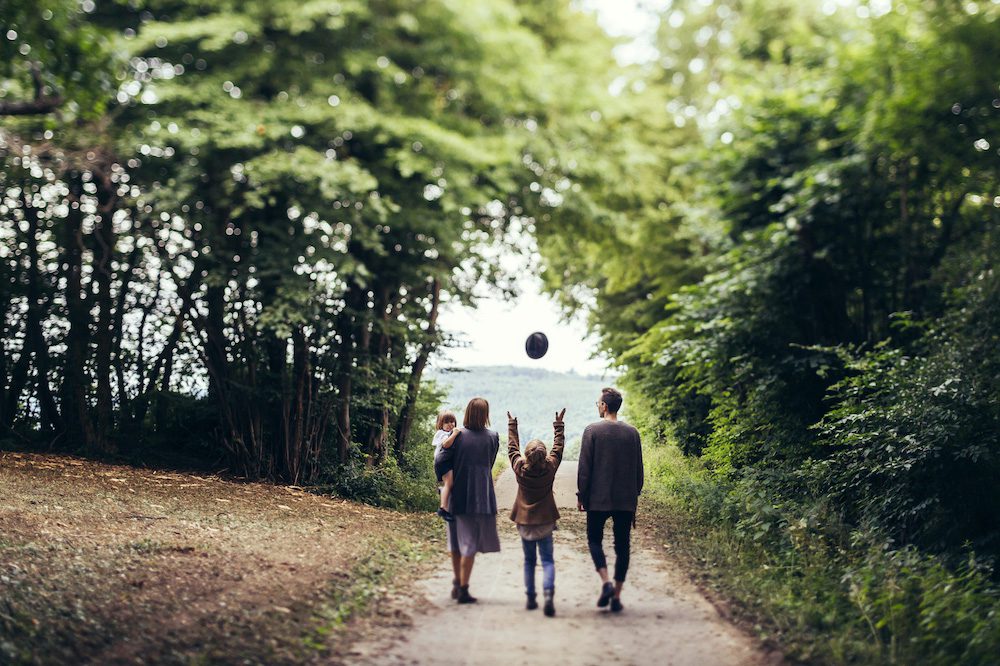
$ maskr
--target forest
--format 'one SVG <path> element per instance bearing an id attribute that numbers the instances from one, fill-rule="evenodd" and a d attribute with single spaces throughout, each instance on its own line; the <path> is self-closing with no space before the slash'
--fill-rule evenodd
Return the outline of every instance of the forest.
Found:
<path id="1" fill-rule="evenodd" d="M 571 308 L 585 305 L 578 294 L 593 294 L 590 316 L 607 352 L 619 362 L 650 434 L 675 443 L 688 460 L 659 467 L 672 504 L 726 543 L 722 549 L 701 540 L 700 560 L 716 558 L 732 593 L 771 618 L 773 632 L 806 637 L 799 658 L 841 662 L 867 658 L 890 663 L 992 663 L 1000 643 L 996 586 L 1000 533 L 1000 258 L 1000 11 L 996 3 L 908 2 L 810 3 L 672 2 L 656 35 L 661 59 L 646 70 L 637 98 L 667 100 L 657 124 L 612 125 L 634 149 L 615 184 L 559 207 L 573 238 L 554 227 L 540 228 L 549 285 Z M 857 621 L 858 644 L 846 632 L 816 648 L 816 635 Z M 596 226 L 577 214 L 594 204 L 607 210 Z"/>
<path id="2" fill-rule="evenodd" d="M 515 296 L 515 281 L 496 259 L 497 248 L 533 253 L 546 288 L 568 312 L 584 312 L 628 395 L 629 418 L 642 428 L 651 475 L 649 506 L 713 581 L 796 659 L 824 663 L 993 663 L 1000 647 L 1000 210 L 1000 4 L 993 0 L 676 0 L 660 5 L 652 59 L 621 64 L 613 38 L 569 0 L 195 2 L 191 0 L 6 0 L 0 52 L 0 449 L 71 452 L 97 458 L 221 467 L 240 477 L 316 487 L 395 506 L 427 501 L 429 427 L 445 396 L 426 371 L 432 356 L 453 342 L 437 318 L 444 303 L 474 304 L 482 290 Z"/>
<path id="3" fill-rule="evenodd" d="M 92 455 L 153 457 L 180 452 L 226 466 L 239 475 L 301 484 L 332 476 L 343 466 L 404 463 L 415 425 L 426 429 L 427 409 L 418 400 L 427 358 L 447 337 L 435 324 L 442 302 L 470 302 L 478 285 L 509 291 L 509 278 L 488 253 L 512 234 L 530 232 L 557 200 L 565 179 L 555 153 L 586 136 L 579 124 L 609 82 L 590 74 L 610 61 L 610 50 L 589 52 L 588 45 L 609 41 L 592 20 L 559 3 L 495 3 L 469 11 L 460 3 L 220 3 L 208 11 L 202 2 L 9 3 L 4 10 L 2 118 L 2 333 L 0 422 L 5 440 L 20 446 L 85 452 Z"/>

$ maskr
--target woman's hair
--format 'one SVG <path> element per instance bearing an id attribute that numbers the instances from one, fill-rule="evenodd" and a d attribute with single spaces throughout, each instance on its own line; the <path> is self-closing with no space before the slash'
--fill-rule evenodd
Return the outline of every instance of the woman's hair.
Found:
<path id="1" fill-rule="evenodd" d="M 547 451 L 544 443 L 537 439 L 533 439 L 526 444 L 524 454 L 527 467 L 532 468 L 542 463 L 545 459 L 547 455 Z"/>
<path id="2" fill-rule="evenodd" d="M 450 411 L 443 411 L 438 415 L 436 423 L 436 430 L 443 430 L 444 425 L 448 423 L 452 423 L 457 425 L 457 420 L 455 415 Z"/>
<path id="3" fill-rule="evenodd" d="M 481 430 L 486 428 L 490 424 L 489 415 L 489 404 L 487 400 L 481 397 L 477 397 L 470 400 L 466 408 L 464 415 L 463 424 L 465 428 L 476 430 Z"/>

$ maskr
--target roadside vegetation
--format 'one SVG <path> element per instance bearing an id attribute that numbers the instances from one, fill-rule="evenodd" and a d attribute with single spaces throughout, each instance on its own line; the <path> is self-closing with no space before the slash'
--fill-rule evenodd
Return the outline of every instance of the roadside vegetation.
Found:
<path id="1" fill-rule="evenodd" d="M 564 229 L 539 232 L 549 286 L 570 305 L 587 306 L 603 349 L 621 365 L 630 415 L 644 428 L 650 443 L 656 507 L 692 563 L 755 624 L 799 659 L 832 663 L 992 664 L 1000 652 L 1000 484 L 1000 211 L 1000 6 L 902 0 L 894 3 L 701 2 L 672 2 L 656 36 L 660 56 L 640 95 L 663 98 L 672 121 L 649 142 L 641 128 L 620 126 L 625 141 L 654 147 L 660 160 L 633 160 L 615 188 L 596 200 L 585 190 L 575 206 L 602 206 L 613 224 L 596 226 L 564 219 L 578 248 L 569 253 Z"/>
<path id="2" fill-rule="evenodd" d="M 643 520 L 652 521 L 658 533 L 657 542 L 689 572 L 711 599 L 722 605 L 740 625 L 794 661 L 815 664 L 992 664 L 1000 650 L 1000 589 L 989 567 L 970 552 L 960 563 L 893 542 L 875 533 L 858 531 L 830 513 L 803 502 L 793 502 L 748 483 L 733 484 L 721 480 L 695 459 L 684 457 L 673 443 L 645 447 L 648 483 L 640 510 Z"/>

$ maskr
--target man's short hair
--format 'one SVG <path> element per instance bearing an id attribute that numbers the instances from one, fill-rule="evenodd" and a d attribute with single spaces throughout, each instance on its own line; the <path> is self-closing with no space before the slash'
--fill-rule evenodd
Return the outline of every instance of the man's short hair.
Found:
<path id="1" fill-rule="evenodd" d="M 601 396 L 601 401 L 604 402 L 609 413 L 616 414 L 619 410 L 623 401 L 623 396 L 617 389 L 610 387 L 606 387 L 602 389 Z"/>

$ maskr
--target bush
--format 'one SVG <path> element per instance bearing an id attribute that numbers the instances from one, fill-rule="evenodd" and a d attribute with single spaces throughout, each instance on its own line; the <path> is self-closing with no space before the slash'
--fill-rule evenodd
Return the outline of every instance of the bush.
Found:
<path id="1" fill-rule="evenodd" d="M 400 510 L 433 511 L 438 505 L 437 485 L 433 470 L 433 439 L 435 418 L 442 403 L 443 393 L 433 381 L 425 381 L 422 385 L 416 403 L 413 426 L 401 460 L 390 458 L 378 465 L 370 465 L 361 445 L 352 446 L 352 457 L 346 465 L 331 461 L 323 464 L 317 489 L 333 492 L 343 497 L 371 504 Z"/>
<path id="2" fill-rule="evenodd" d="M 815 465 L 811 471 L 850 523 L 869 526 L 901 543 L 912 543 L 940 552 L 960 553 L 967 542 L 982 552 L 996 556 L 1000 551 L 1000 447 L 1000 363 L 996 353 L 1000 323 L 1000 280 L 990 272 L 963 290 L 947 316 L 931 325 L 919 339 L 912 354 L 885 345 L 856 358 L 843 354 L 853 374 L 835 387 L 836 405 L 820 424 L 821 444 L 834 453 L 828 461 Z"/>
<path id="3" fill-rule="evenodd" d="M 990 571 L 971 557 L 953 570 L 937 558 L 925 554 L 912 547 L 894 550 L 889 542 L 871 545 L 864 557 L 845 571 L 843 578 L 852 601 L 868 627 L 873 641 L 891 663 L 951 664 L 993 664 L 1000 653 L 1000 590 L 990 582 Z"/>
<path id="4" fill-rule="evenodd" d="M 338 465 L 324 468 L 318 490 L 332 492 L 342 497 L 375 505 L 399 510 L 422 511 L 432 511 L 438 506 L 438 500 L 433 475 L 409 473 L 404 468 L 418 466 L 412 462 L 399 464 L 392 457 L 378 465 L 369 465 L 364 454 L 358 451 L 347 465 Z M 428 465 L 432 462 L 428 456 Z"/>
<path id="5" fill-rule="evenodd" d="M 1000 592 L 987 565 L 970 556 L 957 565 L 910 547 L 900 547 L 871 531 L 851 531 L 824 500 L 793 502 L 781 498 L 786 485 L 798 482 L 775 473 L 728 482 L 708 470 L 699 460 L 684 457 L 676 447 L 656 444 L 645 447 L 648 483 L 639 517 L 652 515 L 670 549 L 701 574 L 700 578 L 732 600 L 736 614 L 755 626 L 762 638 L 776 640 L 791 659 L 819 663 L 991 664 L 1000 652 Z"/>

